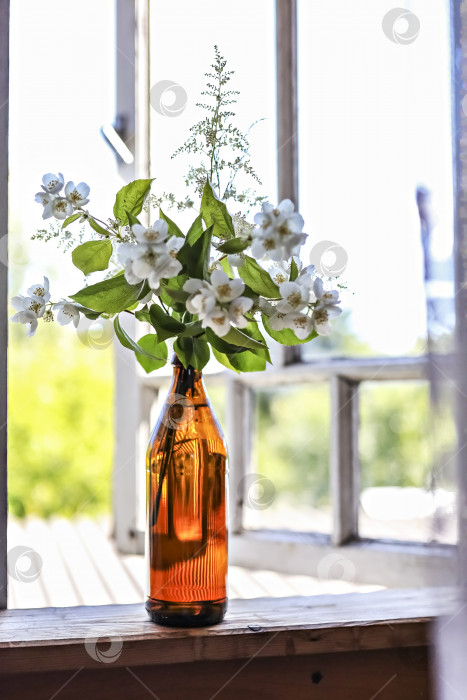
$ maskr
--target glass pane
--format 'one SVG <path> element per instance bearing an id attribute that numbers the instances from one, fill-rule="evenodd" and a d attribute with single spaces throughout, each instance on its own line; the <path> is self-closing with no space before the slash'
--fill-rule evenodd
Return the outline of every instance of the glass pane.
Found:
<path id="1" fill-rule="evenodd" d="M 380 382 L 362 383 L 360 391 L 360 448 L 362 485 L 359 525 L 360 535 L 364 537 L 423 541 L 456 542 L 455 462 L 456 444 L 455 428 L 452 412 L 452 396 L 447 396 L 436 413 L 430 411 L 429 387 L 426 382 L 406 382 Z"/>
<path id="2" fill-rule="evenodd" d="M 9 577 L 10 606 L 75 605 L 82 601 L 98 603 L 99 587 L 93 599 L 76 596 L 82 582 L 65 585 L 57 554 L 61 546 L 78 560 L 81 545 L 74 543 L 63 518 L 110 516 L 113 443 L 113 369 L 112 336 L 82 319 L 77 332 L 72 325 L 60 328 L 56 323 L 40 324 L 33 339 L 26 336 L 25 326 L 10 323 L 9 354 L 9 547 L 30 546 L 39 553 L 44 564 L 41 579 L 31 584 Z M 28 287 L 49 276 L 53 302 L 82 288 L 84 277 L 54 241 L 31 241 L 31 235 L 39 228 L 48 229 L 51 220 L 41 221 L 42 207 L 33 200 L 45 172 L 62 172 L 66 179 L 90 184 L 91 209 L 98 217 L 112 208 L 114 192 L 122 185 L 117 175 L 114 156 L 102 138 L 99 128 L 114 117 L 114 0 L 82 1 L 78 13 L 72 0 L 53 0 L 45 6 L 31 0 L 11 1 L 10 156 L 9 189 L 10 202 L 9 251 L 9 295 L 25 294 Z M 57 539 L 43 534 L 49 516 L 57 517 Z M 56 597 L 47 597 L 57 580 Z M 80 231 L 79 223 L 69 230 Z M 45 598 L 38 594 L 46 589 Z"/>
<path id="3" fill-rule="evenodd" d="M 317 257 L 332 268 L 349 256 L 341 281 L 349 285 L 349 292 L 343 295 L 344 314 L 333 325 L 337 332 L 328 338 L 320 338 L 304 348 L 305 357 L 327 352 L 355 355 L 393 355 L 424 352 L 426 321 L 423 258 L 415 189 L 421 185 L 432 191 L 434 218 L 430 253 L 436 266 L 437 288 L 430 291 L 439 301 L 452 308 L 453 289 L 452 252 L 452 155 L 451 140 L 450 13 L 448 0 L 411 0 L 408 11 L 401 10 L 399 18 L 386 14 L 393 6 L 368 0 L 350 4 L 347 0 L 299 0 L 299 88 L 300 206 L 309 230 L 308 250 L 321 241 L 332 241 L 345 248 Z M 406 35 L 406 43 L 397 43 L 399 34 Z M 452 332 L 452 324 L 444 332 Z"/>
<path id="4" fill-rule="evenodd" d="M 327 385 L 318 385 L 282 387 L 255 392 L 255 425 L 252 458 L 252 472 L 244 482 L 244 527 L 251 528 L 285 529 L 299 531 L 329 533 L 331 520 L 329 488 L 329 420 L 330 412 L 329 393 Z"/>
<path id="5" fill-rule="evenodd" d="M 227 62 L 227 69 L 235 72 L 227 88 L 240 91 L 240 95 L 232 96 L 239 101 L 230 107 L 235 114 L 234 123 L 245 133 L 256 120 L 263 119 L 250 131 L 251 161 L 263 184 L 257 186 L 251 179 L 243 181 L 245 185 L 256 187 L 258 193 L 274 198 L 276 189 L 275 68 L 274 4 L 268 0 L 240 0 L 233 5 L 225 0 L 207 0 L 202 3 L 194 3 L 189 0 L 174 0 L 169 3 L 151 3 L 151 34 L 154 39 L 151 43 L 151 107 L 150 112 L 151 134 L 151 173 L 156 179 L 154 190 L 158 195 L 164 192 L 172 192 L 182 200 L 187 194 L 184 178 L 190 165 L 198 165 L 198 154 L 182 155 L 172 160 L 171 155 L 188 139 L 190 127 L 208 115 L 207 110 L 197 107 L 197 103 L 212 103 L 212 99 L 200 95 L 206 88 L 206 73 L 212 70 L 215 42 Z M 192 210 L 180 214 L 175 208 L 168 214 L 180 224 L 189 225 L 197 213 Z M 199 210 L 199 202 L 195 201 L 194 208 Z"/>

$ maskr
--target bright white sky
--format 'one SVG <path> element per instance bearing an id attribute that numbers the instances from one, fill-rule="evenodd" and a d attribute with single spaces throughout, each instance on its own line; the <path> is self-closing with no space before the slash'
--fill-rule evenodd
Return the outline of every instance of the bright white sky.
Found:
<path id="1" fill-rule="evenodd" d="M 435 252 L 441 257 L 449 254 L 452 243 L 449 46 L 448 3 L 443 0 L 408 0 L 403 4 L 420 18 L 420 35 L 411 45 L 398 45 L 388 40 L 381 28 L 382 17 L 394 6 L 393 0 L 299 0 L 300 206 L 312 244 L 326 238 L 342 244 L 350 255 L 345 277 L 353 293 L 343 303 L 352 310 L 351 322 L 354 330 L 380 353 L 408 353 L 426 329 L 419 225 L 415 201 L 415 186 L 423 183 L 433 191 L 438 224 L 435 233 Z M 45 5 L 34 0 L 12 0 L 11 109 L 11 232 L 12 294 L 23 290 L 46 272 L 56 279 L 54 298 L 78 290 L 83 276 L 51 244 L 27 243 L 28 237 L 41 223 L 41 207 L 33 201 L 44 172 L 63 172 L 66 178 L 91 184 L 91 210 L 103 219 L 111 209 L 114 193 L 122 183 L 116 172 L 114 156 L 100 135 L 100 125 L 114 121 L 114 21 L 112 0 L 81 0 L 79 13 L 73 0 L 51 0 Z M 189 127 L 201 117 L 196 105 L 213 52 L 215 42 L 236 72 L 233 86 L 242 92 L 236 109 L 242 129 L 258 118 L 265 117 L 252 134 L 252 160 L 264 184 L 264 192 L 274 199 L 276 187 L 275 86 L 273 0 L 217 0 L 156 2 L 152 2 L 151 84 L 170 79 L 186 88 L 188 107 L 177 117 L 167 117 L 152 111 L 152 159 L 155 190 L 174 190 L 183 197 L 184 161 L 170 161 L 170 155 L 185 139 Z"/>

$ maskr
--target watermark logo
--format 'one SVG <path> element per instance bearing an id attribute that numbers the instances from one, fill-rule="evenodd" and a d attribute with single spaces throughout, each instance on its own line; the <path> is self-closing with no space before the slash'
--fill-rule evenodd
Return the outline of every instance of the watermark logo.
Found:
<path id="1" fill-rule="evenodd" d="M 263 475 L 255 473 L 251 473 L 244 476 L 240 481 L 238 485 L 238 493 L 239 499 L 243 500 L 245 506 L 254 510 L 265 510 L 273 503 L 276 494 L 276 490 L 273 483 L 270 479 Z"/>
<path id="2" fill-rule="evenodd" d="M 10 234 L 10 246 L 8 246 L 9 237 L 6 233 L 2 235 L 0 235 L 0 264 L 10 268 L 11 269 L 15 269 L 25 267 L 29 264 L 30 260 L 29 254 L 26 246 L 17 240 L 14 240 Z"/>
<path id="3" fill-rule="evenodd" d="M 356 569 L 354 564 L 349 558 L 337 553 L 332 553 L 325 556 L 319 562 L 317 569 L 318 578 L 322 580 L 342 580 L 350 582 L 354 580 L 356 575 Z"/>
<path id="4" fill-rule="evenodd" d="M 150 103 L 154 110 L 163 116 L 172 117 L 177 117 L 185 110 L 187 103 L 187 92 L 182 86 L 170 80 L 163 80 L 154 84 L 150 91 Z"/>
<path id="5" fill-rule="evenodd" d="M 309 259 L 310 263 L 315 266 L 316 271 L 322 276 L 333 278 L 342 275 L 346 268 L 348 261 L 348 252 L 339 244 L 329 240 L 323 240 L 314 245 L 310 252 Z"/>
<path id="6" fill-rule="evenodd" d="M 100 317 L 93 320 L 89 319 L 82 315 L 77 330 L 78 337 L 83 344 L 94 350 L 103 350 L 107 348 L 112 344 L 114 336 L 114 328 L 112 322 L 108 319 Z"/>
<path id="7" fill-rule="evenodd" d="M 417 39 L 420 29 L 420 22 L 418 17 L 410 11 L 404 8 L 393 8 L 384 15 L 382 22 L 382 28 L 385 35 L 389 40 L 397 44 L 411 44 Z"/>
<path id="8" fill-rule="evenodd" d="M 177 430 L 185 429 L 191 424 L 194 419 L 195 414 L 195 410 L 193 402 L 187 396 L 178 394 L 170 394 L 167 398 L 164 409 L 162 420 L 167 427 Z"/>
<path id="9" fill-rule="evenodd" d="M 8 574 L 14 579 L 22 583 L 29 583 L 35 581 L 40 575 L 43 565 L 43 560 L 39 553 L 30 547 L 24 546 L 16 546 L 8 551 L 7 558 Z"/>
<path id="10" fill-rule="evenodd" d="M 97 662 L 106 664 L 113 663 L 120 657 L 123 649 L 123 641 L 120 635 L 115 635 L 109 636 L 108 629 L 102 628 L 94 628 L 85 640 L 85 648 L 89 656 Z"/>

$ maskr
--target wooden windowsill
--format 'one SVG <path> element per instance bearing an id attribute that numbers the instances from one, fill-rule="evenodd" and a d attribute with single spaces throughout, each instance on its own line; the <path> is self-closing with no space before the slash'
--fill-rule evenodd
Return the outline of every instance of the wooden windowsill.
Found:
<path id="1" fill-rule="evenodd" d="M 150 622 L 142 605 L 133 605 L 63 608 L 46 608 L 31 610 L 5 610 L 0 612 L 0 673 L 19 673 L 105 667 L 163 665 L 200 661 L 214 661 L 257 657 L 275 657 L 391 649 L 405 647 L 423 647 L 429 645 L 429 629 L 434 617 L 451 613 L 455 609 L 456 595 L 455 589 L 438 588 L 434 589 L 387 590 L 372 593 L 283 598 L 268 598 L 231 601 L 225 622 L 214 627 L 195 629 L 162 628 Z M 92 658 L 86 650 L 85 640 L 110 637 L 123 645 L 121 654 L 110 664 L 104 664 Z"/>

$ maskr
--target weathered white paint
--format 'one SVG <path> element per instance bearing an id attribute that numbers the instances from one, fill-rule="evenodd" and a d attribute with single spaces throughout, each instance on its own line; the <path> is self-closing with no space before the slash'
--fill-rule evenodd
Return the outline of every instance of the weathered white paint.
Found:
<path id="1" fill-rule="evenodd" d="M 7 427 L 7 354 L 8 332 L 8 270 L 5 262 L 0 262 L 0 609 L 7 607 Z M 9 0 L 0 0 L 0 237 L 8 234 L 8 124 L 9 110 L 8 106 L 9 96 Z"/>

